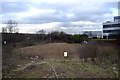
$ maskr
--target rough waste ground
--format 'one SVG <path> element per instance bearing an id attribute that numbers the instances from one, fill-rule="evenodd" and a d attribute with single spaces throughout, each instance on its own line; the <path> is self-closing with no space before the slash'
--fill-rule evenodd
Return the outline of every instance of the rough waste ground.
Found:
<path id="1" fill-rule="evenodd" d="M 13 70 L 11 72 L 9 76 L 13 78 L 113 78 L 116 76 L 112 74 L 115 73 L 112 68 L 107 69 L 100 67 L 96 65 L 91 64 L 82 62 L 77 60 L 67 60 L 63 59 L 59 60 L 53 59 L 47 59 L 43 61 L 38 60 L 34 61 L 31 61 L 26 64 L 21 64 L 17 65 L 17 67 Z"/>
<path id="2" fill-rule="evenodd" d="M 79 53 L 80 44 L 76 44 L 58 43 L 49 43 L 51 44 L 47 44 L 34 46 L 22 48 L 14 49 L 14 55 L 13 53 L 10 60 L 13 62 L 8 62 L 7 58 L 5 59 L 7 63 L 4 65 L 3 66 L 4 75 L 3 78 L 113 78 L 117 77 L 118 74 L 117 69 L 113 69 L 113 65 L 106 68 L 107 67 L 99 66 L 93 63 L 89 63 L 81 61 L 81 60 L 78 55 Z M 64 58 L 63 55 L 63 53 L 66 49 L 69 53 L 68 58 Z M 6 66 L 10 65 L 11 67 L 11 68 Z M 39 58 L 34 57 L 36 56 L 39 56 Z M 7 70 L 9 71 L 6 71 Z"/>

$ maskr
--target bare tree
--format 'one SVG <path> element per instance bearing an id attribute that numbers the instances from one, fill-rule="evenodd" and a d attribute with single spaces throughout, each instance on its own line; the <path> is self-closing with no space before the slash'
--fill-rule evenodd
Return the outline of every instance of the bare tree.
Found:
<path id="1" fill-rule="evenodd" d="M 47 33 L 43 30 L 40 30 L 35 33 L 37 34 L 43 34 Z"/>
<path id="2" fill-rule="evenodd" d="M 18 33 L 19 29 L 17 27 L 18 23 L 15 21 L 10 20 L 7 22 L 7 26 L 6 26 L 8 29 L 8 33 Z"/>
<path id="3" fill-rule="evenodd" d="M 6 27 L 2 27 L 2 33 L 7 33 L 7 28 Z"/>

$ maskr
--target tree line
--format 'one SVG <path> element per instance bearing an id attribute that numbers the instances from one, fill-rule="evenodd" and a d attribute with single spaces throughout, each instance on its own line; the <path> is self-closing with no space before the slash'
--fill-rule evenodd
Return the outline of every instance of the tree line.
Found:
<path id="1" fill-rule="evenodd" d="M 2 27 L 2 33 L 18 33 L 19 29 L 17 28 L 18 24 L 16 21 L 9 20 L 9 21 L 5 23 L 7 25 L 4 27 Z"/>
<path id="2" fill-rule="evenodd" d="M 62 31 L 56 31 L 50 32 L 46 34 L 46 31 L 42 30 L 39 30 L 35 33 L 37 34 L 26 34 L 18 33 L 19 31 L 18 26 L 17 28 L 18 24 L 16 21 L 9 20 L 6 24 L 6 27 L 3 27 L 2 30 L 3 37 L 3 41 L 5 40 L 9 42 L 20 42 L 25 41 L 38 42 L 42 42 L 44 41 L 49 42 L 53 42 L 51 43 L 56 42 L 61 42 L 76 43 L 80 43 L 85 40 L 87 41 L 88 40 L 88 36 L 84 34 L 73 34 L 75 35 L 68 34 Z M 16 33 L 18 34 L 15 34 Z"/>

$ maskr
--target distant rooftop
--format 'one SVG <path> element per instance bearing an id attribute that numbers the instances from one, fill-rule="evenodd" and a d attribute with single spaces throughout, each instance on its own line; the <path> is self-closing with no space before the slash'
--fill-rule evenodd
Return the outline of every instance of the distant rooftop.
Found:
<path id="1" fill-rule="evenodd" d="M 120 16 L 116 16 L 113 18 L 120 19 Z"/>
<path id="2" fill-rule="evenodd" d="M 120 23 L 120 16 L 115 16 L 114 18 L 114 22 L 110 21 L 106 21 L 106 22 L 102 24 L 104 25 L 112 24 L 116 24 Z"/>

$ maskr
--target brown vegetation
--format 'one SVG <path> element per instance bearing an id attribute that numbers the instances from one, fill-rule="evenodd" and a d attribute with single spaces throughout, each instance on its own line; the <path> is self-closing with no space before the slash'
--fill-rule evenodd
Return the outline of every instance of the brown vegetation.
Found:
<path id="1" fill-rule="evenodd" d="M 18 55 L 22 55 L 32 57 L 38 56 L 42 58 L 53 59 L 51 58 L 56 59 L 60 59 L 64 58 L 63 54 L 65 50 L 66 51 L 68 52 L 68 59 L 78 59 L 79 58 L 78 54 L 79 56 L 79 50 L 78 52 L 80 45 L 81 44 L 74 44 L 60 43 L 50 43 L 42 45 L 28 47 L 17 49 L 13 52 Z"/>
<path id="2" fill-rule="evenodd" d="M 3 77 L 14 77 L 27 78 L 25 77 L 32 78 L 40 78 L 42 77 L 53 78 L 57 77 L 55 76 L 55 72 L 59 78 L 70 77 L 74 78 L 93 77 L 99 78 L 104 77 L 117 77 L 118 75 L 118 71 L 117 73 L 118 68 L 117 64 L 118 60 L 118 49 L 116 44 L 114 43 L 108 42 L 90 41 L 86 44 L 86 43 L 79 44 L 73 43 L 69 44 L 71 43 L 45 43 L 44 41 L 44 44 L 40 43 L 32 42 L 34 41 L 29 42 L 25 41 L 27 42 L 21 42 L 13 44 L 4 45 L 3 48 L 3 72 Z M 68 57 L 64 59 L 63 52 L 66 51 L 68 52 Z M 43 61 L 44 62 L 50 63 L 52 67 L 48 66 L 48 64 L 37 64 Z M 87 62 L 83 62 L 80 60 L 84 59 Z M 32 63 L 30 65 L 26 66 L 28 63 Z M 22 70 L 17 71 L 15 70 L 20 69 Z M 37 55 L 38 57 L 38 58 L 36 57 Z M 50 60 L 53 59 L 52 61 Z M 54 74 L 53 72 L 54 70 Z"/>

